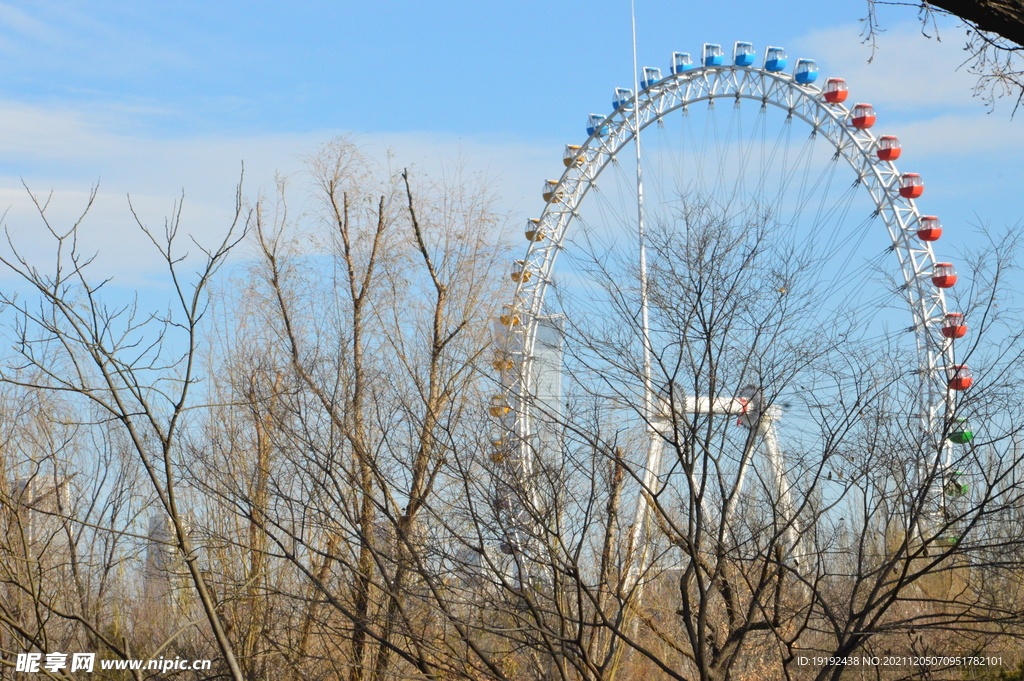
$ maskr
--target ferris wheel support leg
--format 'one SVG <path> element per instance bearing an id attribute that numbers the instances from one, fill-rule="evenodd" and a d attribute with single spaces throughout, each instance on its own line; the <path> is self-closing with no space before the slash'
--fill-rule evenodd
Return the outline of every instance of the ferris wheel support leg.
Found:
<path id="1" fill-rule="evenodd" d="M 647 529 L 652 505 L 652 496 L 658 492 L 660 468 L 664 447 L 663 431 L 669 425 L 659 420 L 652 423 L 649 429 L 649 439 L 647 457 L 640 494 L 637 500 L 636 515 L 629 539 L 629 560 L 625 584 L 627 592 L 637 588 L 636 598 L 638 602 L 642 594 L 642 589 L 639 583 L 642 575 L 645 570 L 649 552 L 649 545 Z"/>
<path id="2" fill-rule="evenodd" d="M 749 439 L 742 456 L 737 476 L 736 482 L 731 495 L 726 503 L 723 514 L 724 531 L 728 532 L 732 532 L 732 527 L 731 523 L 744 485 L 746 476 L 752 462 L 753 455 L 757 442 L 756 436 L 749 437 Z"/>
<path id="3" fill-rule="evenodd" d="M 798 570 L 802 572 L 809 555 L 804 549 L 800 537 L 800 530 L 797 520 L 788 479 L 775 425 L 776 419 L 766 413 L 759 428 L 764 439 L 766 456 L 771 470 L 775 495 L 776 515 L 781 520 L 783 527 L 783 552 L 788 552 Z"/>
<path id="4" fill-rule="evenodd" d="M 519 507 L 514 513 L 506 539 L 513 551 L 515 579 L 521 589 L 525 591 L 532 586 L 537 575 L 538 528 L 535 515 L 538 504 L 537 490 L 532 482 L 535 465 L 534 459 L 532 414 L 535 407 L 531 398 L 534 388 L 533 383 L 534 357 L 530 351 L 534 343 L 533 336 L 522 339 L 522 365 L 520 383 L 521 388 L 517 398 L 514 432 L 518 449 L 518 463 L 517 478 L 526 483 L 520 489 Z M 529 324 L 531 335 L 536 333 L 535 325 Z"/>
<path id="5" fill-rule="evenodd" d="M 924 435 L 926 458 L 917 466 L 918 486 L 924 494 L 918 514 L 910 529 L 912 545 L 924 544 L 948 538 L 946 497 L 944 487 L 949 473 L 953 468 L 953 446 L 942 437 L 944 430 L 944 423 L 948 423 L 955 416 L 956 402 L 953 391 L 947 390 L 944 398 L 940 404 L 944 407 L 944 413 L 925 412 Z M 948 364 L 952 364 L 952 355 L 946 359 Z"/>

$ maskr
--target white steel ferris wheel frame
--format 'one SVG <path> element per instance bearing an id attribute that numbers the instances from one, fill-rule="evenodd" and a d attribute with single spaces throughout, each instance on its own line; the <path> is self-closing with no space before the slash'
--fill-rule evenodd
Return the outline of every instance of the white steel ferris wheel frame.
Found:
<path id="1" fill-rule="evenodd" d="M 937 262 L 931 244 L 915 237 L 922 217 L 913 200 L 899 195 L 901 174 L 892 162 L 880 160 L 876 152 L 878 140 L 871 131 L 851 126 L 852 112 L 842 104 L 825 102 L 822 89 L 812 84 L 798 84 L 792 75 L 753 67 L 726 65 L 700 67 L 670 75 L 632 96 L 602 122 L 579 149 L 576 162 L 570 163 L 558 182 L 536 225 L 544 238 L 531 241 L 521 265 L 531 276 L 520 278 L 512 301 L 501 321 L 504 326 L 503 346 L 514 369 L 502 372 L 502 388 L 511 407 L 501 426 L 515 445 L 513 469 L 525 478 L 533 471 L 531 436 L 531 365 L 546 292 L 552 281 L 555 263 L 577 209 L 604 169 L 643 129 L 671 113 L 700 102 L 751 100 L 778 108 L 810 125 L 811 134 L 824 136 L 854 170 L 857 182 L 865 187 L 886 226 L 903 275 L 902 294 L 911 311 L 918 352 L 917 372 L 921 382 L 919 415 L 925 460 L 918 465 L 919 480 L 933 479 L 931 496 L 941 495 L 940 471 L 949 465 L 950 447 L 942 438 L 945 419 L 954 403 L 945 377 L 954 363 L 952 340 L 943 337 L 940 330 L 947 312 L 944 292 L 930 281 Z"/>

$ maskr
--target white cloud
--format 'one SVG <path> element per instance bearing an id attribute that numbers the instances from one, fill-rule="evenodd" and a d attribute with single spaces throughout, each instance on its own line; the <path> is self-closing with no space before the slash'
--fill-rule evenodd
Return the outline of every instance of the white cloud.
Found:
<path id="1" fill-rule="evenodd" d="M 982 111 L 982 103 L 971 95 L 976 78 L 961 66 L 966 56 L 961 48 L 966 39 L 962 29 L 950 28 L 941 31 L 942 42 L 922 36 L 919 24 L 906 23 L 892 26 L 878 38 L 878 48 L 872 57 L 872 48 L 860 40 L 857 26 L 847 26 L 816 31 L 799 42 L 811 54 L 819 55 L 828 76 L 844 77 L 850 86 L 852 98 L 882 106 L 883 110 L 906 112 L 915 115 L 925 115 L 946 112 L 953 108 L 966 107 Z"/>
<path id="2" fill-rule="evenodd" d="M 880 134 L 895 134 L 902 140 L 906 156 L 930 161 L 973 158 L 980 163 L 1016 163 L 1024 136 L 1020 121 L 1010 118 L 1013 101 L 1001 100 L 990 113 L 983 100 L 972 95 L 977 79 L 963 64 L 967 54 L 961 49 L 967 40 L 963 29 L 952 26 L 940 27 L 941 42 L 921 35 L 920 24 L 910 22 L 891 26 L 878 39 L 878 48 L 872 60 L 871 46 L 861 43 L 857 26 L 846 26 L 813 32 L 797 43 L 801 54 L 816 55 L 825 75 L 843 77 L 851 88 L 851 101 L 873 103 L 879 116 L 875 130 Z"/>
<path id="3" fill-rule="evenodd" d="M 1021 149 L 1024 144 L 1024 129 L 1018 124 L 992 116 L 956 114 L 947 114 L 924 120 L 900 124 L 900 137 L 904 145 L 923 157 L 961 155 L 974 157 L 980 163 L 1019 159 Z"/>
<path id="4" fill-rule="evenodd" d="M 80 216 L 92 184 L 99 183 L 99 194 L 82 228 L 82 250 L 97 253 L 96 270 L 115 275 L 122 285 L 145 285 L 160 275 L 160 259 L 135 224 L 128 207 L 128 194 L 145 225 L 160 229 L 184 191 L 183 230 L 207 242 L 219 236 L 232 220 L 235 194 L 243 160 L 245 164 L 244 194 L 250 199 L 273 192 L 275 176 L 301 174 L 304 158 L 340 131 L 321 131 L 313 133 L 164 139 L 118 132 L 132 117 L 122 110 L 100 112 L 34 107 L 22 103 L 0 102 L 0 117 L 7 122 L 0 141 L 0 211 L 7 210 L 5 225 L 29 257 L 45 260 L 51 252 L 51 240 L 22 184 L 22 180 L 38 195 L 52 194 L 48 213 L 54 225 L 67 228 Z M 392 168 L 410 166 L 435 177 L 456 165 L 489 178 L 504 210 L 533 214 L 541 210 L 540 191 L 544 177 L 561 168 L 559 148 L 425 133 L 356 135 L 365 152 L 383 162 L 393 152 Z"/>
<path id="5" fill-rule="evenodd" d="M 7 3 L 0 3 L 0 22 L 7 29 L 21 36 L 34 40 L 50 43 L 56 42 L 60 37 L 60 33 L 55 28 L 48 24 Z"/>

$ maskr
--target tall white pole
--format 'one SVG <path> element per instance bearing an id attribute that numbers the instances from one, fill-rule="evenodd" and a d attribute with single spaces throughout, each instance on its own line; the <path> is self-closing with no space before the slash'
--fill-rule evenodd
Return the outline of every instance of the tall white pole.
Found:
<path id="1" fill-rule="evenodd" d="M 637 203 L 637 228 L 639 247 L 639 278 L 642 334 L 643 342 L 644 414 L 645 419 L 650 423 L 653 416 L 653 394 L 651 360 L 651 347 L 649 323 L 647 266 L 646 257 L 644 200 L 642 171 L 641 136 L 639 112 L 639 90 L 636 39 L 635 0 L 631 0 L 633 72 L 634 80 L 634 122 L 636 165 Z"/>
<path id="2" fill-rule="evenodd" d="M 630 537 L 631 559 L 627 584 L 630 588 L 635 585 L 645 566 L 647 553 L 646 528 L 648 517 L 648 490 L 654 490 L 658 476 L 662 449 L 660 445 L 661 435 L 655 427 L 654 392 L 652 378 L 652 352 L 649 323 L 647 261 L 646 257 L 644 200 L 642 172 L 641 136 L 639 110 L 639 92 L 635 10 L 635 0 L 631 0 L 632 44 L 634 86 L 634 140 L 636 153 L 637 209 L 637 230 L 639 246 L 639 275 L 641 327 L 643 347 L 643 377 L 644 387 L 643 416 L 647 425 L 649 444 L 642 489 L 638 498 L 636 516 Z"/>

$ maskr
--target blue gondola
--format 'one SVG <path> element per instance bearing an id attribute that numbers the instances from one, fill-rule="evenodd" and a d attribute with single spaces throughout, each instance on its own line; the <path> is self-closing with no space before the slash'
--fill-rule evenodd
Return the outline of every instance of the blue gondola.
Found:
<path id="1" fill-rule="evenodd" d="M 616 88 L 614 92 L 613 101 L 613 106 L 615 110 L 622 108 L 630 108 L 630 104 L 633 97 L 632 90 L 627 88 Z"/>
<path id="2" fill-rule="evenodd" d="M 705 43 L 703 47 L 703 62 L 704 66 L 721 66 L 724 62 L 724 53 L 720 45 Z"/>
<path id="3" fill-rule="evenodd" d="M 597 133 L 599 137 L 607 134 L 607 125 L 603 125 L 604 121 L 604 116 L 597 114 L 589 114 L 587 128 L 587 133 L 589 137 Z"/>
<path id="4" fill-rule="evenodd" d="M 784 70 L 788 62 L 788 58 L 784 49 L 779 47 L 768 47 L 766 53 L 764 67 L 768 72 L 778 72 Z"/>
<path id="5" fill-rule="evenodd" d="M 660 68 L 654 67 L 643 67 L 643 77 L 640 83 L 641 89 L 647 89 L 662 79 Z"/>
<path id="6" fill-rule="evenodd" d="M 672 74 L 679 74 L 692 68 L 693 63 L 689 53 L 679 52 L 674 52 L 672 56 Z"/>
<path id="7" fill-rule="evenodd" d="M 747 67 L 753 65 L 756 57 L 754 47 L 750 42 L 736 42 L 734 48 L 734 63 L 736 66 Z"/>
<path id="8" fill-rule="evenodd" d="M 797 83 L 802 84 L 809 84 L 814 82 L 818 76 L 818 68 L 815 61 L 810 59 L 798 59 L 795 68 L 794 77 Z"/>

